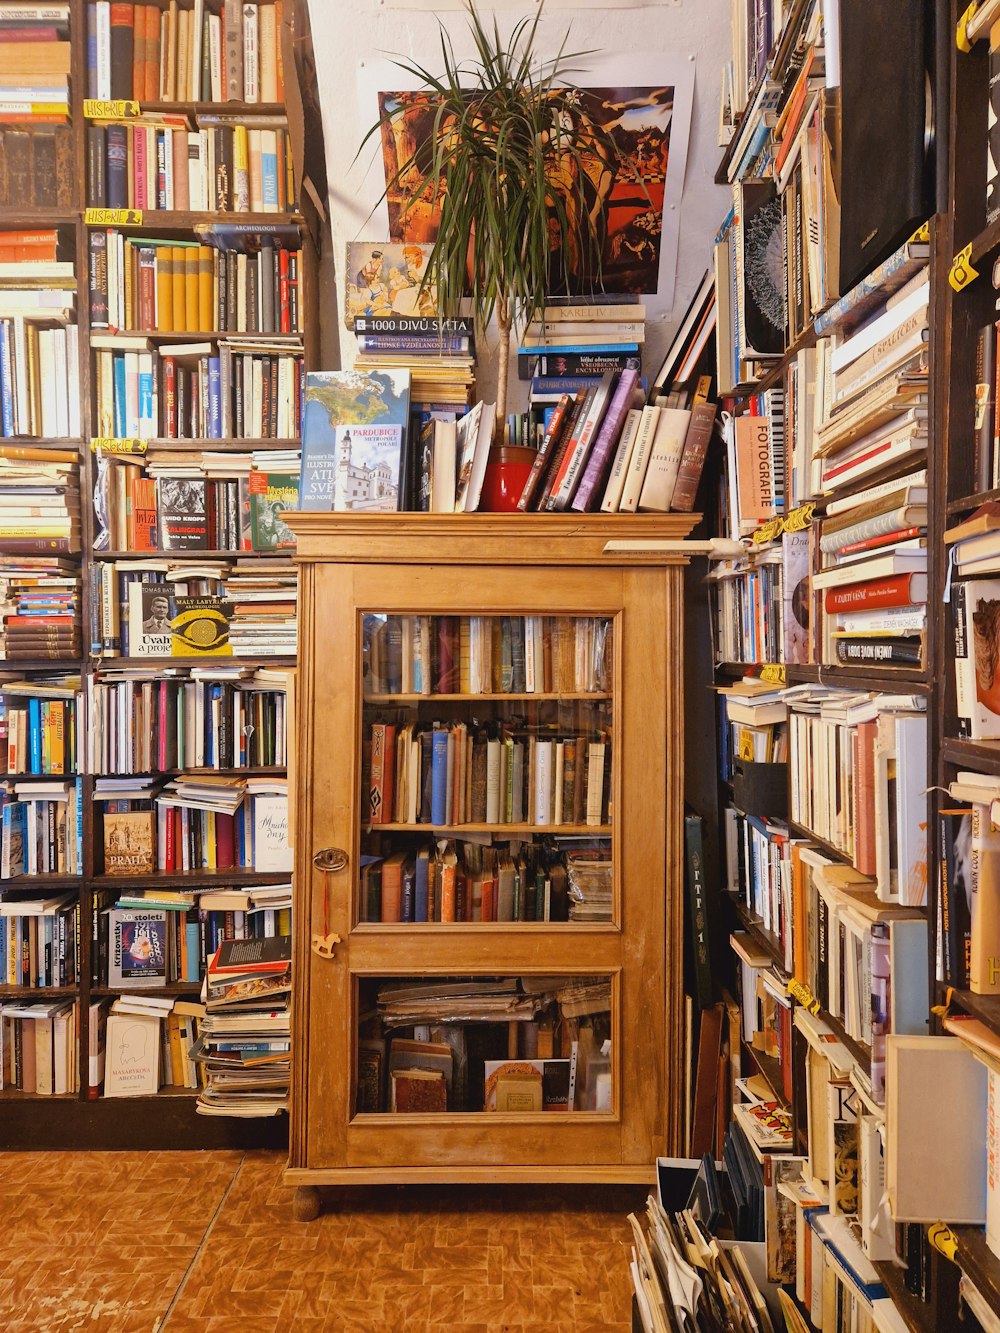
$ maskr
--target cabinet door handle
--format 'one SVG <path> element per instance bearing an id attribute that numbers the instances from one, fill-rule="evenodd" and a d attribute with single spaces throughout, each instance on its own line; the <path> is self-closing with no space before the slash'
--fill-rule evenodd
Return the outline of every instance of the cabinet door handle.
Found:
<path id="1" fill-rule="evenodd" d="M 343 849 L 335 847 L 327 847 L 315 853 L 313 857 L 314 866 L 319 870 L 325 873 L 334 873 L 345 869 L 349 863 L 348 853 Z"/>

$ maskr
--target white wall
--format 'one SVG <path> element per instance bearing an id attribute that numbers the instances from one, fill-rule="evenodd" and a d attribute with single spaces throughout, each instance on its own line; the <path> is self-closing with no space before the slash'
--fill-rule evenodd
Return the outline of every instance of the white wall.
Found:
<path id="1" fill-rule="evenodd" d="M 712 183 L 721 152 L 716 143 L 721 66 L 730 54 L 730 0 L 669 0 L 595 7 L 591 0 L 547 0 L 540 26 L 541 49 L 556 49 L 568 26 L 571 30 L 569 50 L 666 52 L 695 58 L 695 92 L 688 160 L 682 202 L 674 308 L 666 310 L 657 298 L 646 297 L 648 324 L 644 367 L 653 376 L 691 295 L 711 259 L 711 240 L 728 207 L 728 191 Z M 310 15 L 324 116 L 334 254 L 339 276 L 346 241 L 373 234 L 362 223 L 372 200 L 359 207 L 358 195 L 363 174 L 353 161 L 363 135 L 378 116 L 376 104 L 360 106 L 359 78 L 363 80 L 363 63 L 373 57 L 400 56 L 415 60 L 436 73 L 439 50 L 438 12 L 461 58 L 470 53 L 466 14 L 451 0 L 310 0 Z M 532 0 L 501 0 L 493 6 L 484 0 L 479 7 L 485 16 L 496 10 L 502 32 L 507 32 L 517 19 L 533 9 Z M 488 351 L 480 345 L 478 377 L 481 395 L 489 400 L 492 390 Z M 340 334 L 345 363 L 353 356 L 354 338 Z"/>

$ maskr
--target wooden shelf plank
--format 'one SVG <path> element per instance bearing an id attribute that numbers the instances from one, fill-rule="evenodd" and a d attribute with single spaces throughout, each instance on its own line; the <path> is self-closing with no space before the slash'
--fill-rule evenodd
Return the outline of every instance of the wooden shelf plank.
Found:
<path id="1" fill-rule="evenodd" d="M 1000 995 L 979 995 L 967 990 L 953 990 L 951 994 L 952 1001 L 967 1013 L 976 1017 L 984 1023 L 995 1033 L 1000 1035 Z"/>
<path id="2" fill-rule="evenodd" d="M 365 826 L 365 832 L 408 832 L 420 835 L 444 833 L 491 833 L 505 836 L 529 833 L 557 836 L 577 836 L 610 837 L 613 832 L 613 825 L 563 824 L 559 825 L 551 824 L 540 825 L 524 822 L 500 824 L 491 824 L 483 822 L 459 824 L 448 823 L 440 825 L 424 823 L 388 823 Z"/>
<path id="3" fill-rule="evenodd" d="M 610 693 L 590 692 L 553 692 L 530 692 L 434 693 L 430 694 L 374 693 L 364 695 L 364 703 L 383 706 L 399 703 L 453 701 L 475 702 L 484 701 L 542 701 L 566 701 L 605 702 L 613 697 Z"/>
<path id="4" fill-rule="evenodd" d="M 239 869 L 213 870 L 199 869 L 186 872 L 173 872 L 163 871 L 142 875 L 117 875 L 97 874 L 88 881 L 95 888 L 135 889 L 146 888 L 171 888 L 197 890 L 201 887 L 206 891 L 227 887 L 235 888 L 284 882 L 291 879 L 291 872 L 268 872 Z"/>
<path id="5" fill-rule="evenodd" d="M 849 865 L 854 865 L 851 857 L 845 852 L 828 842 L 806 826 L 789 818 L 786 822 L 794 833 L 815 843 L 819 850 L 833 858 L 837 861 Z"/>
<path id="6" fill-rule="evenodd" d="M 957 1261 L 962 1270 L 967 1274 L 1000 1320 L 1000 1260 L 987 1245 L 984 1227 L 961 1225 L 952 1228 L 959 1239 Z"/>
<path id="7" fill-rule="evenodd" d="M 901 683 L 912 687 L 911 693 L 927 693 L 930 687 L 928 672 L 922 669 L 901 666 L 869 664 L 862 666 L 855 666 L 839 664 L 809 665 L 790 665 L 786 666 L 786 676 L 789 683 L 812 683 L 877 690 L 896 689 Z"/>
<path id="8" fill-rule="evenodd" d="M 189 996 L 197 997 L 202 989 L 199 982 L 178 982 L 156 987 L 138 987 L 125 984 L 117 987 L 105 986 L 91 986 L 90 991 L 91 997 L 105 998 L 123 995 L 148 994 L 161 997 L 165 996 L 181 998 Z"/>
<path id="9" fill-rule="evenodd" d="M 1000 741 L 974 741 L 949 736 L 942 741 L 940 753 L 942 759 L 952 764 L 1000 775 Z"/>
<path id="10" fill-rule="evenodd" d="M 902 1270 L 888 1262 L 876 1262 L 874 1266 L 882 1282 L 911 1333 L 937 1333 L 938 1327 L 933 1306 L 923 1301 L 907 1289 Z"/>

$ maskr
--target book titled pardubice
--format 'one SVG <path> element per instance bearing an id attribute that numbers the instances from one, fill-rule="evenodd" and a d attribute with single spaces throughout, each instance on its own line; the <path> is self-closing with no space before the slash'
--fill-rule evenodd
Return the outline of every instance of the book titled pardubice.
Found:
<path id="1" fill-rule="evenodd" d="M 394 511 L 400 508 L 406 428 L 409 414 L 410 372 L 405 369 L 373 372 L 352 370 L 308 373 L 306 379 L 303 431 L 302 472 L 299 502 L 300 509 L 321 511 L 342 510 Z"/>

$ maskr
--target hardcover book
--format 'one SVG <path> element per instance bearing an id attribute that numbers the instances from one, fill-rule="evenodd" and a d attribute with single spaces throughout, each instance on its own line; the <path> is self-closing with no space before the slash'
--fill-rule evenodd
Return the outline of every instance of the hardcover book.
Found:
<path id="1" fill-rule="evenodd" d="M 167 910 L 141 912 L 113 908 L 108 911 L 109 925 L 109 949 L 108 984 L 113 987 L 165 986 L 167 979 Z"/>
<path id="2" fill-rule="evenodd" d="M 232 656 L 232 647 L 229 639 L 231 610 L 231 604 L 226 599 L 212 596 L 188 597 L 175 598 L 175 610 L 171 622 L 171 654 L 180 657 L 209 657 Z"/>
<path id="3" fill-rule="evenodd" d="M 307 373 L 303 425 L 302 473 L 299 508 L 306 510 L 357 510 L 394 511 L 402 507 L 401 494 L 405 473 L 404 460 L 410 396 L 410 370 L 370 372 L 353 370 Z"/>
<path id="4" fill-rule="evenodd" d="M 159 1086 L 160 1023 L 158 1018 L 125 1013 L 108 1015 L 106 1026 L 104 1097 L 138 1096 L 156 1094 Z"/>
<path id="5" fill-rule="evenodd" d="M 105 812 L 103 823 L 105 873 L 111 875 L 136 875 L 151 874 L 155 868 L 154 848 L 155 844 L 154 830 L 155 812 L 150 810 L 118 813 Z"/>
<path id="6" fill-rule="evenodd" d="M 422 285 L 431 249 L 430 244 L 368 241 L 347 242 L 346 253 L 346 287 L 345 324 L 353 330 L 357 318 L 414 316 L 419 319 L 434 319 L 439 314 L 436 287 L 432 284 Z"/>
<path id="7" fill-rule="evenodd" d="M 299 474 L 271 473 L 253 470 L 249 477 L 250 514 L 253 549 L 259 552 L 271 552 L 292 549 L 295 545 L 294 534 L 281 518 L 282 511 L 299 507 Z"/>
<path id="8" fill-rule="evenodd" d="M 172 622 L 177 610 L 170 584 L 150 582 L 135 582 L 128 586 L 128 615 L 129 653 L 133 656 L 170 656 L 172 652 Z"/>
<path id="9" fill-rule="evenodd" d="M 157 506 L 159 514 L 160 542 L 164 550 L 203 550 L 209 547 L 206 482 L 202 479 L 162 477 L 157 480 Z"/>

